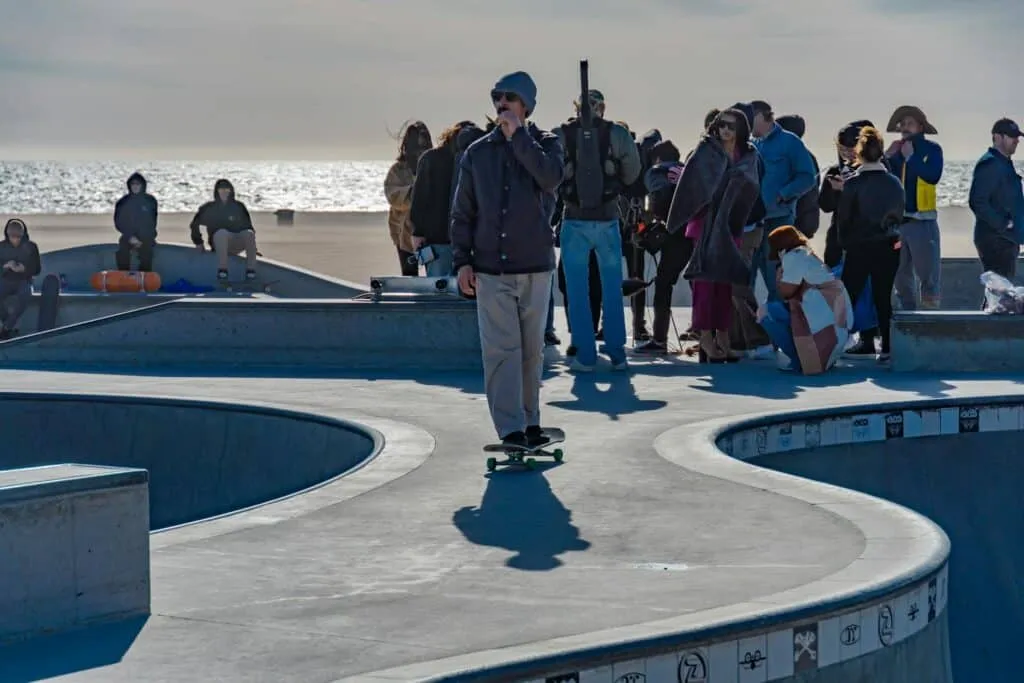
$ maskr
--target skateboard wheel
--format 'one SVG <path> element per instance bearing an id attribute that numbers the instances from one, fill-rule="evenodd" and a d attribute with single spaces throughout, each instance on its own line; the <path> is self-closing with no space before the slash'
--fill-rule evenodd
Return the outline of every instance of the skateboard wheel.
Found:
<path id="1" fill-rule="evenodd" d="M 525 461 L 525 466 L 530 470 L 535 470 L 537 462 L 534 458 L 527 458 Z"/>
<path id="2" fill-rule="evenodd" d="M 562 449 L 555 449 L 552 454 L 553 458 L 556 463 L 561 463 L 563 460 L 563 453 Z"/>
<path id="3" fill-rule="evenodd" d="M 486 460 L 486 467 L 488 472 L 492 472 L 496 470 L 497 462 L 496 458 L 491 457 Z"/>

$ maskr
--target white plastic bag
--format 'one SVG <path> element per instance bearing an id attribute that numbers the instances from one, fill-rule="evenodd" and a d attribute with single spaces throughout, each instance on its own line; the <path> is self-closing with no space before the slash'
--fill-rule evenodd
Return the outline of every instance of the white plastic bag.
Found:
<path id="1" fill-rule="evenodd" d="M 985 296 L 984 311 L 989 314 L 1004 315 L 1024 315 L 1024 287 L 1016 286 L 1008 279 L 992 271 L 986 271 L 980 277 L 981 282 L 985 288 Z"/>

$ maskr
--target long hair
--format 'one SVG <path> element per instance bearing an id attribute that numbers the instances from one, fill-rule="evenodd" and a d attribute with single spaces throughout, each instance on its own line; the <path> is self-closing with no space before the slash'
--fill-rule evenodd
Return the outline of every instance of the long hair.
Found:
<path id="1" fill-rule="evenodd" d="M 801 247 L 807 247 L 810 251 L 809 241 L 807 237 L 795 227 L 791 225 L 787 225 L 776 228 L 768 235 L 768 239 L 770 247 L 770 260 L 774 261 L 778 260 L 780 252 L 789 251 Z"/>
<path id="2" fill-rule="evenodd" d="M 741 150 L 746 149 L 749 144 L 751 134 L 750 127 L 745 114 L 740 109 L 730 108 L 718 113 L 713 122 L 709 133 L 712 137 L 719 138 L 719 131 L 718 126 L 720 122 L 725 115 L 729 115 L 735 120 L 736 124 L 735 130 L 736 136 L 735 146 Z"/>
<path id="3" fill-rule="evenodd" d="M 464 128 L 475 126 L 474 122 L 468 120 L 464 120 L 450 126 L 441 132 L 436 142 L 436 147 L 441 148 L 454 144 L 458 135 Z"/>
<path id="4" fill-rule="evenodd" d="M 397 158 L 398 162 L 405 162 L 414 167 L 417 159 L 410 158 L 410 149 L 422 133 L 427 137 L 428 141 L 426 145 L 418 151 L 421 153 L 432 146 L 429 130 L 424 122 L 420 121 L 415 121 L 407 125 L 401 137 L 401 141 Z"/>

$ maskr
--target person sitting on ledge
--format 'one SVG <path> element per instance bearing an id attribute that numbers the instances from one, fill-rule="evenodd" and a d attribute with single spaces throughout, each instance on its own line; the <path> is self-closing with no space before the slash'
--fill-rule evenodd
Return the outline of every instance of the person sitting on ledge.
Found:
<path id="1" fill-rule="evenodd" d="M 191 240 L 199 251 L 205 250 L 200 227 L 206 225 L 209 245 L 218 257 L 217 279 L 223 281 L 228 280 L 228 265 L 229 255 L 238 255 L 245 251 L 246 261 L 245 279 L 252 280 L 256 277 L 257 250 L 255 232 L 250 215 L 245 205 L 236 199 L 233 185 L 226 179 L 219 179 L 214 186 L 214 200 L 203 204 L 198 210 L 190 224 Z"/>
<path id="2" fill-rule="evenodd" d="M 137 251 L 139 258 L 139 271 L 148 272 L 152 270 L 153 252 L 157 234 L 158 204 L 156 198 L 147 192 L 147 180 L 139 173 L 135 172 L 127 180 L 128 193 L 121 197 L 115 204 L 114 217 L 114 227 L 121 234 L 115 256 L 117 270 L 131 271 L 131 251 Z"/>
<path id="3" fill-rule="evenodd" d="M 30 240 L 26 224 L 20 219 L 15 218 L 7 221 L 4 230 L 4 239 L 0 243 L 0 339 L 8 339 L 17 334 L 16 325 L 26 309 L 31 299 L 33 277 L 41 272 L 41 265 L 39 251 L 36 244 Z M 8 309 L 8 302 L 13 299 L 13 306 Z"/>

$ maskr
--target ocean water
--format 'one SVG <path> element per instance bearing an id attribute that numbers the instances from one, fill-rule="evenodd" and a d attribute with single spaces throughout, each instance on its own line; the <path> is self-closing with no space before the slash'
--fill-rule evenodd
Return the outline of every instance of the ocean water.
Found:
<path id="1" fill-rule="evenodd" d="M 266 211 L 288 208 L 300 211 L 384 211 L 388 207 L 383 192 L 383 182 L 391 162 L 317 162 L 285 161 L 157 162 L 138 164 L 109 161 L 81 162 L 0 162 L 0 214 L 62 213 L 110 213 L 114 203 L 126 190 L 125 181 L 132 172 L 139 170 L 147 177 L 150 192 L 159 200 L 162 211 L 190 212 L 212 197 L 212 188 L 217 178 L 226 177 L 235 185 L 237 196 L 253 210 Z M 966 206 L 974 162 L 947 162 L 938 189 L 939 206 Z M 1017 163 L 1018 168 L 1024 173 L 1024 163 Z"/>

